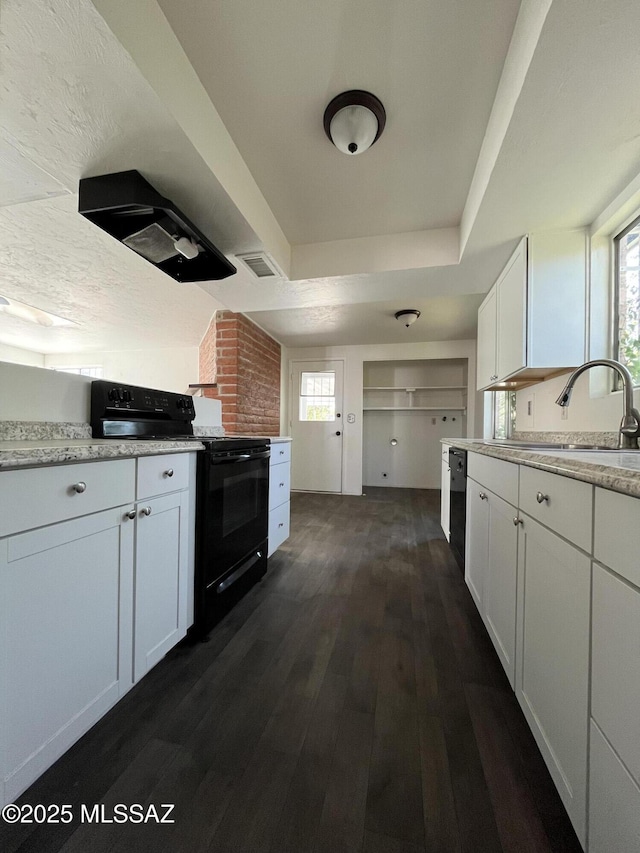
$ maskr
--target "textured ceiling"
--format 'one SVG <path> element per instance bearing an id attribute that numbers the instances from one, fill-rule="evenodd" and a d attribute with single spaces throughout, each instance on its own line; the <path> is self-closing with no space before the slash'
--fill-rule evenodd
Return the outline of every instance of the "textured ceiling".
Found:
<path id="1" fill-rule="evenodd" d="M 158 1 L 291 244 L 297 244 L 437 228 L 459 223 L 521 0 L 485 0 L 481 3 L 433 0 L 324 0 L 320 3 L 280 0 L 275 6 L 260 0 L 179 0 Z M 322 116 L 327 103 L 338 93 L 354 87 L 372 91 L 384 102 L 388 120 L 381 139 L 363 155 L 348 157 L 338 152 L 323 135 Z"/>

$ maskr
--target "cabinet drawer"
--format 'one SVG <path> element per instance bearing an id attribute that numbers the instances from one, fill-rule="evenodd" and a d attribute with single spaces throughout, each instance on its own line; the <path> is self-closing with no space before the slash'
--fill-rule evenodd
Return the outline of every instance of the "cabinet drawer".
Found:
<path id="1" fill-rule="evenodd" d="M 591 550 L 592 514 L 592 487 L 588 484 L 521 465 L 519 506 L 521 510 L 574 543 L 587 552 Z"/>
<path id="2" fill-rule="evenodd" d="M 595 492 L 595 513 L 594 554 L 595 558 L 623 576 L 640 588 L 640 562 L 638 558 L 640 551 L 640 499 L 597 488 Z"/>
<path id="3" fill-rule="evenodd" d="M 444 444 L 442 445 L 441 446 L 441 455 L 442 461 L 446 462 L 448 464 L 449 457 L 449 453 L 450 445 Z"/>
<path id="4" fill-rule="evenodd" d="M 272 467 L 281 463 L 290 462 L 291 456 L 291 442 L 284 442 L 280 443 L 271 444 L 271 449 L 270 464 Z"/>
<path id="5" fill-rule="evenodd" d="M 484 486 L 508 502 L 516 506 L 518 502 L 518 465 L 475 453 L 468 453 L 467 474 L 478 483 Z"/>
<path id="6" fill-rule="evenodd" d="M 289 537 L 290 527 L 290 504 L 288 500 L 287 502 L 270 511 L 269 516 L 268 549 L 268 557 Z"/>
<path id="7" fill-rule="evenodd" d="M 590 777 L 589 822 L 589 853 L 629 853 L 640 849 L 640 790 L 604 737 L 595 723 L 591 721 Z"/>
<path id="8" fill-rule="evenodd" d="M 591 714 L 615 750 L 620 755 L 636 782 L 640 782 L 640 717 L 637 712 L 640 705 L 640 593 L 602 567 L 594 564 L 593 569 L 592 651 L 592 701 Z"/>
<path id="9" fill-rule="evenodd" d="M 135 459 L 126 459 L 47 467 L 25 470 L 5 471 L 0 474 L 0 503 L 2 510 L 0 517 L 0 536 L 55 523 L 132 502 L 135 496 Z"/>
<path id="10" fill-rule="evenodd" d="M 188 473 L 189 469 L 189 454 L 184 453 L 142 457 L 138 461 L 137 499 L 142 499 L 187 488 L 189 479 Z"/>
<path id="11" fill-rule="evenodd" d="M 269 481 L 269 509 L 271 510 L 290 500 L 290 463 L 282 463 L 271 467 Z"/>

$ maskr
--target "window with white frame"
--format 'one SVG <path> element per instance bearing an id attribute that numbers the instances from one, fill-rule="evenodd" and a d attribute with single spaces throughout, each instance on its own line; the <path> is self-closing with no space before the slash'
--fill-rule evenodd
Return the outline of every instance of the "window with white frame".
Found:
<path id="1" fill-rule="evenodd" d="M 493 432 L 493 437 L 497 439 L 507 439 L 511 437 L 515 428 L 516 400 L 516 394 L 512 391 L 494 391 Z"/>
<path id="2" fill-rule="evenodd" d="M 301 373 L 299 401 L 299 421 L 335 421 L 336 417 L 335 386 L 335 371 L 310 371 Z"/>
<path id="3" fill-rule="evenodd" d="M 615 259 L 614 358 L 625 364 L 631 373 L 635 385 L 640 385 L 640 216 L 614 238 Z"/>

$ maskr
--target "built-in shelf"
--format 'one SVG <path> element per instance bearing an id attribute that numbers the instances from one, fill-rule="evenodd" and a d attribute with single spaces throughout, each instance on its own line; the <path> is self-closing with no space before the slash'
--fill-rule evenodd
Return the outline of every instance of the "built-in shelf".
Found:
<path id="1" fill-rule="evenodd" d="M 391 391 L 403 391 L 407 392 L 427 390 L 429 391 L 452 390 L 467 390 L 467 386 L 457 385 L 453 386 L 441 385 L 436 386 L 364 386 L 363 390 L 366 391 L 370 390 Z"/>
<path id="2" fill-rule="evenodd" d="M 465 412 L 467 407 L 440 406 L 436 407 L 429 407 L 409 406 L 403 407 L 393 406 L 391 407 L 367 407 L 363 409 L 364 412 L 373 411 L 453 411 L 451 412 L 458 411 Z"/>

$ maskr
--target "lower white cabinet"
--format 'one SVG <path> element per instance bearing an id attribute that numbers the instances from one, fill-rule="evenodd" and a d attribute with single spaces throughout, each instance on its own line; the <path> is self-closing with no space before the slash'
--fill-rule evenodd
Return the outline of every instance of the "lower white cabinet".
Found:
<path id="1" fill-rule="evenodd" d="M 134 526 L 121 509 L 113 509 L 16 535 L 0 540 L 0 694 L 3 698 L 0 714 L 0 753 L 4 803 L 14 799 L 84 733 L 131 687 L 133 568 Z"/>
<path id="2" fill-rule="evenodd" d="M 289 536 L 290 526 L 290 474 L 291 442 L 273 442 L 271 446 L 269 481 L 269 511 L 268 534 L 268 558 L 272 555 Z"/>
<path id="3" fill-rule="evenodd" d="M 584 847 L 586 836 L 586 798 L 589 703 L 590 595 L 591 582 L 589 557 L 526 515 L 521 518 L 518 548 L 518 578 L 516 694 L 578 836 Z"/>
<path id="4" fill-rule="evenodd" d="M 630 853 L 640 850 L 640 788 L 607 741 L 596 723 L 592 719 L 590 735 L 589 833 L 588 853 Z"/>
<path id="5" fill-rule="evenodd" d="M 468 478 L 467 485 L 467 535 L 465 551 L 465 579 L 486 626 L 511 685 L 514 687 L 516 634 L 516 592 L 518 525 L 513 523 L 518 514 L 514 506 L 476 482 Z"/>
<path id="6" fill-rule="evenodd" d="M 450 471 L 448 457 L 449 445 L 442 445 L 441 472 L 441 526 L 446 539 L 450 541 Z"/>
<path id="7" fill-rule="evenodd" d="M 194 484 L 195 465 L 180 454 L 145 459 L 145 470 L 159 469 L 156 488 L 160 494 L 135 502 L 136 460 L 128 459 L 0 473 L 0 494 L 16 486 L 20 501 L 12 508 L 11 525 L 0 543 L 0 796 L 3 804 L 14 799 L 100 718 L 119 698 L 184 636 L 187 630 L 194 519 L 190 497 Z M 53 506 L 49 525 L 43 506 Z M 29 513 L 35 502 L 38 512 Z"/>
<path id="8" fill-rule="evenodd" d="M 187 525 L 189 493 L 185 490 L 138 503 L 136 523 L 134 625 L 134 681 L 138 681 L 186 634 L 187 626 L 188 571 L 187 564 L 189 530 Z"/>

